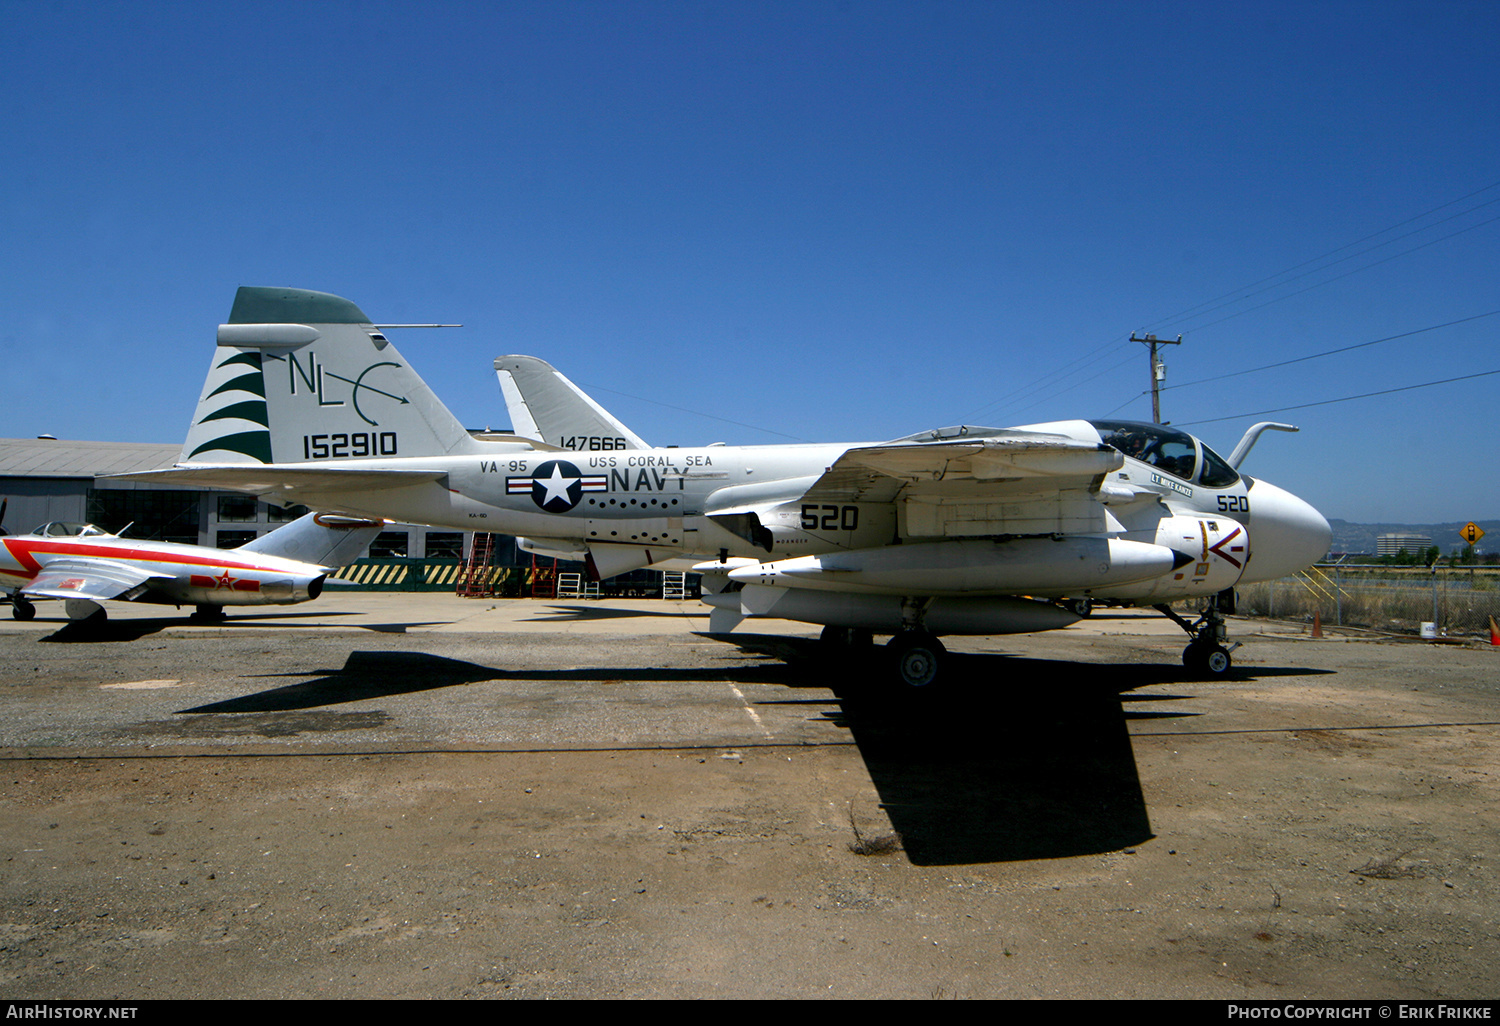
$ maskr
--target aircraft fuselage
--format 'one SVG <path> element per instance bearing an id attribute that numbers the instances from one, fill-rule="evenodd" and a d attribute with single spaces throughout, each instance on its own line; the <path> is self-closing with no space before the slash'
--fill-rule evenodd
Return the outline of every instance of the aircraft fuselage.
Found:
<path id="1" fill-rule="evenodd" d="M 361 491 L 344 488 L 322 492 L 317 484 L 290 494 L 297 501 L 363 516 L 382 516 L 441 527 L 509 534 L 542 541 L 564 550 L 618 546 L 640 547 L 639 567 L 677 556 L 711 559 L 720 553 L 770 562 L 797 557 L 888 546 L 907 534 L 901 502 L 805 502 L 801 494 L 854 444 L 824 444 L 599 451 L 537 451 L 501 442 L 492 453 L 368 460 L 332 460 L 298 464 L 351 471 L 424 471 L 440 475 L 435 481 Z M 1183 480 L 1127 456 L 1122 467 L 1105 478 L 1102 490 L 1106 521 L 1100 531 L 1130 540 L 1194 549 L 1205 572 L 1150 586 L 1110 587 L 1110 596 L 1141 601 L 1211 594 L 1235 583 L 1282 575 L 1281 563 L 1304 565 L 1301 550 L 1280 559 L 1267 554 L 1253 570 L 1249 538 L 1254 533 L 1258 551 L 1271 548 L 1285 507 L 1306 505 L 1268 483 L 1238 477 L 1221 488 Z M 705 514 L 738 503 L 758 506 L 758 520 L 768 531 L 769 550 Z M 1162 535 L 1175 523 L 1182 537 L 1175 542 Z M 1079 587 L 1058 585 L 1057 594 L 1079 594 Z M 1257 492 L 1265 498 L 1263 516 L 1257 516 Z"/>

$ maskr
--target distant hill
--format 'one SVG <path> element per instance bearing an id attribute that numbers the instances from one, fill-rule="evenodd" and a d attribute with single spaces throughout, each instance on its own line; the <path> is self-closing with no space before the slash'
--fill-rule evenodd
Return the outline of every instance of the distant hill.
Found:
<path id="1" fill-rule="evenodd" d="M 1331 552 L 1376 553 L 1376 536 L 1391 533 L 1417 534 L 1430 537 L 1445 555 L 1465 545 L 1458 532 L 1468 521 L 1433 524 L 1381 523 L 1364 525 L 1331 518 L 1332 537 Z M 1482 554 L 1500 551 L 1500 520 L 1474 520 L 1486 534 L 1476 547 L 1476 552 Z"/>

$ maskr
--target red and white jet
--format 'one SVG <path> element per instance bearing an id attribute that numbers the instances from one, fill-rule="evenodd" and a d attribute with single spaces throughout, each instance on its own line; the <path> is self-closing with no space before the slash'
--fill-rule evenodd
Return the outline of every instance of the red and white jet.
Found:
<path id="1" fill-rule="evenodd" d="M 25 535 L 0 537 L 0 588 L 9 594 L 14 618 L 27 621 L 35 617 L 35 599 L 62 599 L 70 619 L 104 618 L 103 600 L 117 600 L 194 606 L 199 619 L 221 618 L 224 605 L 294 604 L 319 597 L 328 573 L 358 557 L 384 525 L 384 521 L 311 513 L 233 550 L 119 537 L 90 524 L 50 522 Z"/>

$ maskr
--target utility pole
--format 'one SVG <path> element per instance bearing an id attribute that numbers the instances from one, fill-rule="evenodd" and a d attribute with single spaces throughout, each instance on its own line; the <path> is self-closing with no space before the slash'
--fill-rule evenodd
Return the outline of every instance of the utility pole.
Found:
<path id="1" fill-rule="evenodd" d="M 1138 338 L 1132 331 L 1130 341 L 1146 343 L 1149 347 L 1152 406 L 1153 422 L 1162 424 L 1159 405 L 1159 395 L 1160 385 L 1165 377 L 1165 366 L 1159 358 L 1157 350 L 1157 345 L 1181 345 L 1182 335 L 1178 335 L 1176 340 L 1158 340 L 1154 334 L 1148 334 L 1143 338 Z"/>

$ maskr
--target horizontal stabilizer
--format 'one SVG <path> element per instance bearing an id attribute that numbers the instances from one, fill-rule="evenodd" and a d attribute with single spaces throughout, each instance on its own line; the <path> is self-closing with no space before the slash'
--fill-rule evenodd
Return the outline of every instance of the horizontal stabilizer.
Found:
<path id="1" fill-rule="evenodd" d="M 339 469 L 326 464 L 313 466 L 293 464 L 184 464 L 174 468 L 117 475 L 101 475 L 109 480 L 125 480 L 190 487 L 215 488 L 258 494 L 296 494 L 321 490 L 338 491 L 371 491 L 400 488 L 444 478 L 445 472 L 430 470 L 369 470 Z"/>

